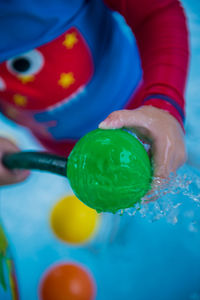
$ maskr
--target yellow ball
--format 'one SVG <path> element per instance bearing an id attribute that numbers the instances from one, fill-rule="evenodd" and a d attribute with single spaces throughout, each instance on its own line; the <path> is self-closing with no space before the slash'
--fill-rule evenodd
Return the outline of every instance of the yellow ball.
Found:
<path id="1" fill-rule="evenodd" d="M 51 212 L 50 221 L 53 231 L 58 238 L 66 242 L 76 244 L 83 243 L 87 241 L 92 238 L 97 228 L 99 217 L 96 211 L 90 208 L 84 204 L 74 195 L 70 195 L 63 198 L 58 202 L 56 204 Z"/>

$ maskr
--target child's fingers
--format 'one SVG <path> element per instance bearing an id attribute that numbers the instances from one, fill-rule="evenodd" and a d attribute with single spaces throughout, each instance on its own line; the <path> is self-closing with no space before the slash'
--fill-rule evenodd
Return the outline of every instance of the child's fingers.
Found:
<path id="1" fill-rule="evenodd" d="M 6 138 L 0 137 L 0 155 L 1 155 L 5 152 L 15 152 L 19 151 L 19 149 L 16 144 L 13 143 L 13 142 Z"/>
<path id="2" fill-rule="evenodd" d="M 104 121 L 99 124 L 99 128 L 104 129 L 113 129 L 125 127 L 131 127 L 138 126 L 145 127 L 145 120 L 140 113 L 140 111 L 136 109 L 137 110 L 125 110 L 115 111 L 110 114 Z"/>
<path id="3" fill-rule="evenodd" d="M 10 171 L 9 170 L 5 172 L 6 171 L 2 172 L 1 171 L 0 169 L 0 186 L 12 184 L 20 182 L 24 180 L 29 176 L 30 172 L 27 170 Z"/>
<path id="4" fill-rule="evenodd" d="M 28 170 L 10 170 L 5 167 L 2 163 L 1 161 L 4 154 L 7 153 L 11 153 L 20 151 L 19 149 L 14 143 L 9 140 L 5 138 L 0 138 L 0 185 L 6 185 L 20 182 L 26 179 L 30 173 Z"/>

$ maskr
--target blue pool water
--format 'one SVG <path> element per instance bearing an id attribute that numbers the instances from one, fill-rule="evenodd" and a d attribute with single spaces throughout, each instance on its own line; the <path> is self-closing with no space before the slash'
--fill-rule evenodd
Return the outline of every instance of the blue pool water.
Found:
<path id="1" fill-rule="evenodd" d="M 149 299 L 162 300 L 200 300 L 200 294 L 200 153 L 200 138 L 199 127 L 200 105 L 199 97 L 200 77 L 200 2 L 196 0 L 182 0 L 189 20 L 189 27 L 191 35 L 191 65 L 186 95 L 187 101 L 186 140 L 188 152 L 188 162 L 180 169 L 178 179 L 171 188 L 172 192 L 162 197 L 156 202 L 142 208 L 139 212 L 131 211 L 120 216 L 107 214 L 103 215 L 98 234 L 90 243 L 84 246 L 74 247 L 58 241 L 51 231 L 48 220 L 52 207 L 61 197 L 72 193 L 65 179 L 46 173 L 33 172 L 29 179 L 25 182 L 11 187 L 2 188 L 0 192 L 1 215 L 9 239 L 12 245 L 12 250 L 15 260 L 21 296 L 21 300 L 38 300 L 38 285 L 44 271 L 55 262 L 70 261 L 81 263 L 90 270 L 97 284 L 97 300 L 145 300 Z M 8 136 L 16 140 L 23 149 L 39 150 L 40 146 L 32 138 L 27 131 L 1 117 L 0 124 L 0 134 Z"/>

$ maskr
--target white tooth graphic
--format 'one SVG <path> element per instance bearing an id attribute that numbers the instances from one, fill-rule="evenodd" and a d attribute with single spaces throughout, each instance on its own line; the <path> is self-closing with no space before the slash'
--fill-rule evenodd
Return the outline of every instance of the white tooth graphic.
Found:
<path id="1" fill-rule="evenodd" d="M 81 95 L 81 94 L 85 94 L 86 93 L 86 89 L 85 86 L 81 86 L 79 89 L 68 97 L 63 99 L 57 103 L 48 107 L 48 110 L 49 112 L 53 110 L 61 108 L 63 105 L 67 106 L 65 105 L 69 106 L 73 103 L 78 100 Z"/>
<path id="2" fill-rule="evenodd" d="M 2 80 L 4 79 L 0 77 L 0 91 L 2 91 L 6 90 L 6 85 L 4 80 Z"/>

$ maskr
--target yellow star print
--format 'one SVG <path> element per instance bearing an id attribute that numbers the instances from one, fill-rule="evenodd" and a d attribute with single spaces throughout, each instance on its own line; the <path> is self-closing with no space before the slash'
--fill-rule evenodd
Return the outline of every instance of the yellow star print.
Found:
<path id="1" fill-rule="evenodd" d="M 15 104 L 19 106 L 25 106 L 27 103 L 27 98 L 26 97 L 19 94 L 15 94 L 13 98 Z"/>
<path id="2" fill-rule="evenodd" d="M 33 82 L 35 78 L 33 75 L 21 75 L 23 76 L 18 76 L 18 79 L 24 84 L 28 83 L 29 82 Z"/>
<path id="3" fill-rule="evenodd" d="M 74 32 L 72 33 L 66 34 L 65 39 L 63 43 L 64 47 L 65 45 L 67 49 L 72 49 L 77 42 L 78 42 L 78 38 L 76 37 L 76 33 Z"/>
<path id="4" fill-rule="evenodd" d="M 59 78 L 58 84 L 62 86 L 63 88 L 67 88 L 72 85 L 75 81 L 74 74 L 71 72 L 67 73 L 62 73 L 60 76 L 60 80 Z"/>

